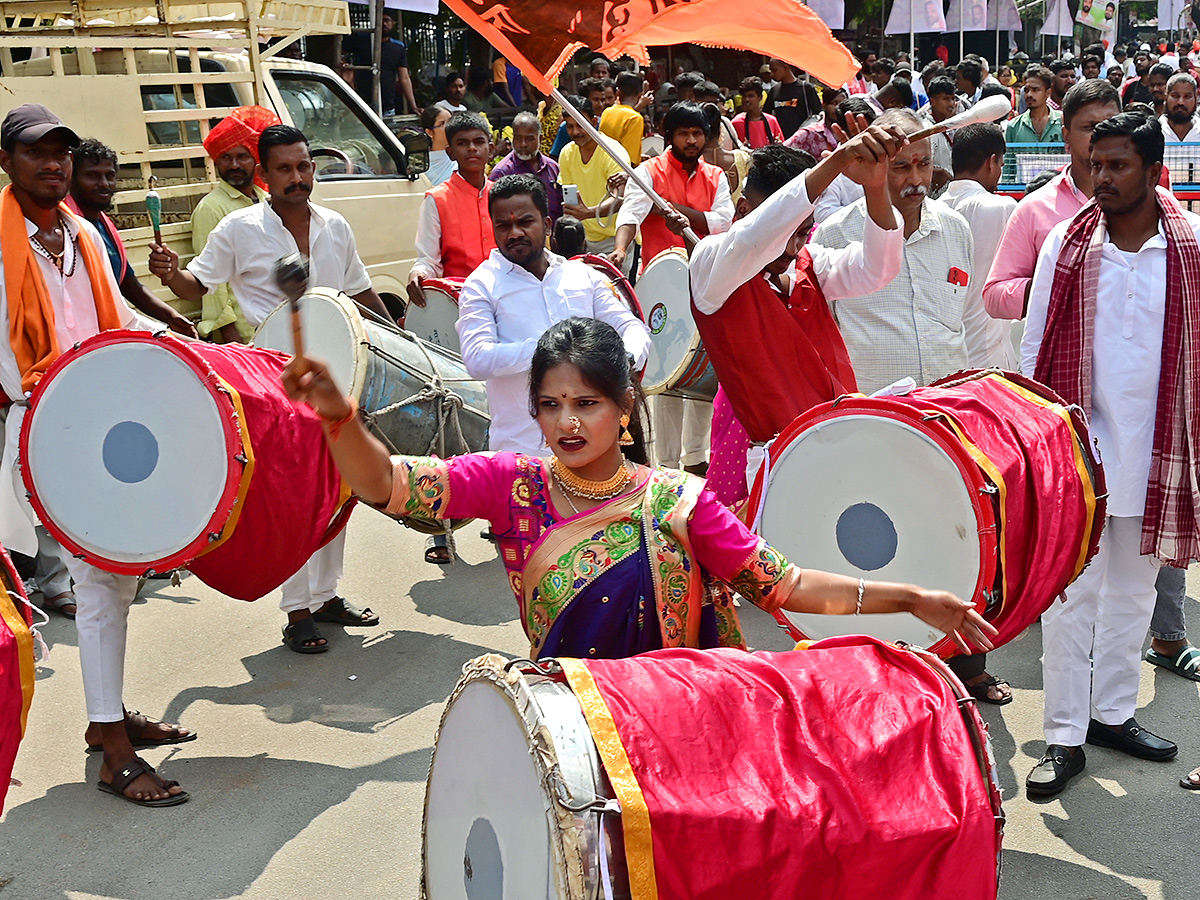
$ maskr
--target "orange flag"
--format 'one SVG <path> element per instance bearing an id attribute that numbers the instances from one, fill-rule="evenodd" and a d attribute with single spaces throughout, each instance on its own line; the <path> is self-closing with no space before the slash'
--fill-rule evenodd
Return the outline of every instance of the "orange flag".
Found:
<path id="1" fill-rule="evenodd" d="M 818 15 L 798 0 L 760 0 L 752 6 L 753 21 L 749 21 L 746 0 L 510 0 L 506 3 L 489 0 L 444 0 L 447 6 L 509 59 L 541 90 L 549 92 L 551 81 L 579 49 L 588 47 L 612 59 L 627 54 L 645 66 L 649 63 L 648 47 L 684 43 L 748 50 L 780 58 L 807 71 L 825 84 L 839 85 L 853 78 L 860 65 L 846 47 L 836 40 Z"/>

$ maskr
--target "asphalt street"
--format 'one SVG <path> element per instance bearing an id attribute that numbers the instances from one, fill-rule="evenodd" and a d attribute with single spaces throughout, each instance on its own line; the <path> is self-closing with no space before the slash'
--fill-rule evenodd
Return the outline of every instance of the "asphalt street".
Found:
<path id="1" fill-rule="evenodd" d="M 418 897 L 423 788 L 437 722 L 464 661 L 491 650 L 518 657 L 528 652 L 496 551 L 472 524 L 459 532 L 460 562 L 436 568 L 421 559 L 424 538 L 369 510 L 359 509 L 351 521 L 342 594 L 381 615 L 381 626 L 357 630 L 322 625 L 333 650 L 304 657 L 282 646 L 278 594 L 253 604 L 227 599 L 190 577 L 177 587 L 155 581 L 132 610 L 125 697 L 127 704 L 150 715 L 180 722 L 200 733 L 196 742 L 142 752 L 146 759 L 193 794 L 191 802 L 169 809 L 143 810 L 96 790 L 99 759 L 84 752 L 85 717 L 73 623 L 57 617 L 43 630 L 53 654 L 39 666 L 35 698 L 0 828 L 0 900 L 328 900 Z M 1040 638 L 1036 628 L 990 657 L 989 670 L 1012 681 L 1016 701 L 1004 708 L 984 707 L 1001 775 L 1007 823 L 1000 896 L 1006 900 L 1190 900 L 1200 895 L 1200 794 L 1179 789 L 1177 780 L 1200 760 L 1200 685 L 1143 665 L 1139 721 L 1181 745 L 1180 758 L 1168 763 L 1141 762 L 1100 748 L 1088 748 L 1088 769 L 1059 798 L 1036 803 L 1025 798 L 1023 780 L 1042 750 Z M 759 649 L 787 649 L 791 644 L 768 615 L 742 607 L 748 640 Z M 1189 599 L 1188 618 L 1200 624 L 1200 609 Z"/>

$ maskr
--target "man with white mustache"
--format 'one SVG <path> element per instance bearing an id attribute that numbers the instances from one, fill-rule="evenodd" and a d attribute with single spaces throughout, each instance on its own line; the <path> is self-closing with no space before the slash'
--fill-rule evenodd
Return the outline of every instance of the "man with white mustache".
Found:
<path id="1" fill-rule="evenodd" d="M 859 389 L 869 394 L 909 376 L 921 386 L 968 366 L 968 357 L 963 312 L 973 271 L 973 240 L 966 220 L 944 203 L 928 197 L 933 173 L 932 150 L 928 138 L 905 145 L 889 163 L 888 186 L 891 200 L 904 222 L 904 254 L 900 272 L 890 284 L 868 295 L 840 299 L 832 306 L 853 365 Z M 861 199 L 823 222 L 812 241 L 832 249 L 840 249 L 862 239 L 867 206 Z M 925 126 L 912 110 L 896 109 L 885 112 L 874 123 L 881 127 L 896 125 L 911 136 Z"/>
<path id="2" fill-rule="evenodd" d="M 529 112 L 520 112 L 514 119 L 512 125 L 512 151 L 495 165 L 488 177 L 492 183 L 507 175 L 530 174 L 537 178 L 546 189 L 552 228 L 562 213 L 562 190 L 559 184 L 559 166 L 557 161 L 539 151 L 541 133 L 538 118 Z"/>

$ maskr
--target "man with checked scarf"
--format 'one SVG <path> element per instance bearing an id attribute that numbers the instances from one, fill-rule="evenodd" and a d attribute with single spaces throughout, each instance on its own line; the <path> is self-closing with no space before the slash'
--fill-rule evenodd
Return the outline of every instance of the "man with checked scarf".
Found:
<path id="1" fill-rule="evenodd" d="M 1168 761 L 1177 755 L 1177 745 L 1150 732 L 1135 721 L 1141 648 L 1155 601 L 1155 579 L 1162 564 L 1184 566 L 1200 557 L 1200 408 L 1200 219 L 1181 208 L 1171 193 L 1157 187 L 1163 160 L 1163 135 L 1155 119 L 1124 112 L 1096 124 L 1091 140 L 1093 201 L 1051 232 L 1039 255 L 1030 293 L 1028 322 L 1022 347 L 1022 369 L 1086 411 L 1105 469 L 1108 489 L 1107 514 L 1098 554 L 1061 600 L 1043 615 L 1044 727 L 1048 749 L 1025 782 L 1031 796 L 1057 795 L 1085 767 L 1083 743 L 1112 748 L 1142 759 Z"/>

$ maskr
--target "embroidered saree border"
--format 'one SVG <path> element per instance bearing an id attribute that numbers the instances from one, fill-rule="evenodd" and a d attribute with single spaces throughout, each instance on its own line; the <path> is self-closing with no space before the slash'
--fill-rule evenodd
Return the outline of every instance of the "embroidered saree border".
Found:
<path id="1" fill-rule="evenodd" d="M 10 630 L 15 638 L 18 653 L 20 681 L 22 693 L 21 724 L 21 735 L 25 733 L 28 715 L 34 691 L 35 675 L 33 640 L 32 634 L 11 596 L 6 593 L 0 600 L 0 617 Z"/>
<path id="2" fill-rule="evenodd" d="M 648 806 L 607 704 L 585 663 L 574 659 L 559 659 L 565 676 L 582 709 L 610 782 L 621 804 L 621 815 L 631 900 L 659 900 L 655 872 L 651 824 Z"/>

